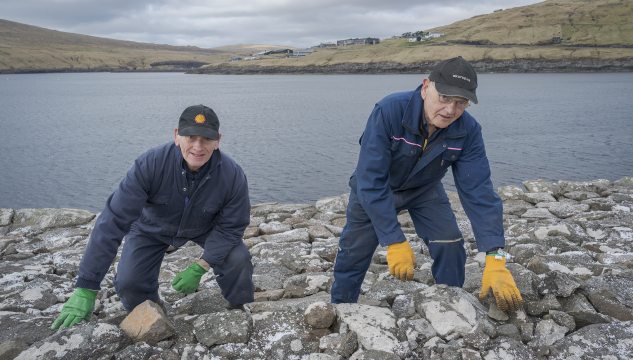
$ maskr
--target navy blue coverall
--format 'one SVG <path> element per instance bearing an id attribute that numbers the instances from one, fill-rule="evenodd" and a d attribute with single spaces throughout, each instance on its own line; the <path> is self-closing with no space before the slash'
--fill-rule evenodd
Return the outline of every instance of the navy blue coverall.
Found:
<path id="1" fill-rule="evenodd" d="M 223 296 L 233 304 L 242 304 L 254 301 L 253 268 L 250 254 L 242 240 L 243 234 L 250 221 L 250 204 L 246 177 L 238 164 L 219 150 L 214 151 L 210 159 L 199 174 L 199 184 L 193 189 L 188 188 L 187 171 L 180 148 L 172 142 L 152 149 L 139 157 L 121 182 L 118 188 L 107 200 L 106 205 L 96 223 L 78 271 L 77 287 L 98 290 L 115 256 L 124 236 L 126 239 L 114 281 L 115 289 L 127 311 L 131 312 L 137 305 L 149 299 L 155 302 L 159 299 L 158 292 L 158 279 L 160 267 L 168 246 L 181 247 L 188 241 L 193 241 L 205 248 L 202 257 L 212 267 Z"/>
<path id="2" fill-rule="evenodd" d="M 423 102 L 420 85 L 416 90 L 389 95 L 377 103 L 369 118 L 362 138 L 358 165 L 349 182 L 351 189 L 347 211 L 347 223 L 341 235 L 334 273 L 335 281 L 331 291 L 332 303 L 357 302 L 362 283 L 376 247 L 405 242 L 406 238 L 397 219 L 398 212 L 407 209 L 413 221 L 417 234 L 427 245 L 433 259 L 432 272 L 435 282 L 460 287 L 464 284 L 466 256 L 463 239 L 441 181 L 450 165 L 464 210 L 471 221 L 479 252 L 505 246 L 502 221 L 502 201 L 493 189 L 480 126 L 472 116 L 466 112 L 444 130 L 438 128 L 426 146 L 420 129 L 423 113 Z"/>

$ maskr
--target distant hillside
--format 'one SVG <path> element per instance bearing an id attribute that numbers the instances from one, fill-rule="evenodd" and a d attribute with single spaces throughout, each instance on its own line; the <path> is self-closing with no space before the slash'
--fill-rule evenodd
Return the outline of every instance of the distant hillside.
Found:
<path id="1" fill-rule="evenodd" d="M 226 62 L 231 56 L 250 54 L 246 46 L 237 46 L 233 49 L 206 49 L 193 46 L 177 46 L 153 44 L 119 40 L 62 32 L 0 19 L 0 72 L 82 71 L 151 70 L 166 70 L 194 68 L 206 64 Z M 260 45 L 251 45 L 264 48 L 273 48 L 276 46 Z"/>
<path id="2" fill-rule="evenodd" d="M 546 44 L 553 38 L 557 37 L 561 38 L 561 45 L 590 45 L 594 46 L 633 45 L 633 0 L 550 0 L 536 4 L 499 11 L 491 14 L 477 16 L 448 25 L 429 30 L 447 34 L 443 40 L 450 41 L 465 41 L 498 44 L 523 44 L 527 45 Z"/>
<path id="3" fill-rule="evenodd" d="M 539 3 L 478 16 L 449 25 L 425 30 L 422 23 L 417 30 L 434 31 L 446 34 L 441 37 L 421 42 L 411 42 L 402 38 L 383 39 L 378 45 L 362 45 L 316 49 L 314 53 L 302 58 L 284 59 L 269 59 L 256 61 L 214 64 L 190 72 L 202 73 L 400 73 L 428 71 L 435 62 L 458 55 L 478 64 L 478 71 L 633 71 L 633 0 L 549 0 Z"/>

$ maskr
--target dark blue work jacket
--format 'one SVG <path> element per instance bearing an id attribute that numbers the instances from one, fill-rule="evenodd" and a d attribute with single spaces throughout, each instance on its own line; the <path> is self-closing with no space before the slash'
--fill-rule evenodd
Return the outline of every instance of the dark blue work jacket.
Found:
<path id="1" fill-rule="evenodd" d="M 388 96 L 378 102 L 368 120 L 361 142 L 360 156 L 356 170 L 356 191 L 361 204 L 369 216 L 382 246 L 402 242 L 406 240 L 397 219 L 396 207 L 400 207 L 438 184 L 451 166 L 458 192 L 465 212 L 471 221 L 479 251 L 486 251 L 496 247 L 505 247 L 502 219 L 502 202 L 491 186 L 489 163 L 485 153 L 481 127 L 471 115 L 466 112 L 445 129 L 436 129 L 440 132 L 424 148 L 424 140 L 420 129 L 423 107 L 420 85 L 415 91 L 396 93 Z"/>
<path id="2" fill-rule="evenodd" d="M 186 170 L 183 165 L 183 158 L 180 148 L 172 142 L 152 149 L 139 157 L 121 182 L 118 188 L 107 200 L 106 205 L 96 223 L 78 271 L 78 278 L 99 285 L 109 268 L 125 235 L 129 233 L 132 226 L 166 244 L 180 247 L 190 240 L 205 244 L 202 258 L 213 266 L 221 264 L 228 253 L 242 238 L 245 229 L 250 221 L 250 204 L 246 177 L 240 167 L 227 155 L 215 150 L 210 160 L 209 171 L 201 176 L 200 183 L 193 193 L 187 187 Z"/>

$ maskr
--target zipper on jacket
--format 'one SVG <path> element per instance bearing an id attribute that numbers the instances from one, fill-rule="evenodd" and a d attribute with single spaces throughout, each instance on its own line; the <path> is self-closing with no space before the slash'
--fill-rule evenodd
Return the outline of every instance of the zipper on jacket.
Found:
<path id="1" fill-rule="evenodd" d="M 439 143 L 447 139 L 453 139 L 465 137 L 468 134 L 466 133 L 458 135 L 453 136 L 445 137 L 443 137 L 438 139 L 429 146 L 427 150 L 426 145 L 426 138 L 425 140 L 424 149 L 423 147 L 421 155 L 418 157 L 417 161 L 419 161 L 423 156 L 427 154 Z"/>

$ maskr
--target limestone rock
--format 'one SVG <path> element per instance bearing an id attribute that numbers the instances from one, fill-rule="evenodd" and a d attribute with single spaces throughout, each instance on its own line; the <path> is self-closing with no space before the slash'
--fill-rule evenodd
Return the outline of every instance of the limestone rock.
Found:
<path id="1" fill-rule="evenodd" d="M 519 200 L 523 194 L 524 193 L 522 189 L 518 186 L 514 185 L 511 185 L 507 186 L 503 186 L 498 188 L 497 192 L 503 201 L 510 200 Z"/>
<path id="2" fill-rule="evenodd" d="M 263 223 L 258 226 L 260 232 L 264 235 L 269 235 L 281 233 L 292 230 L 292 227 L 289 225 L 283 224 L 277 221 L 272 221 L 268 223 Z"/>
<path id="3" fill-rule="evenodd" d="M 150 345 L 155 345 L 160 341 L 173 335 L 175 328 L 167 318 L 159 305 L 149 300 L 146 300 L 135 308 L 123 321 L 120 325 L 121 329 L 135 342 L 144 342 Z"/>
<path id="4" fill-rule="evenodd" d="M 317 210 L 324 213 L 330 212 L 342 214 L 345 214 L 347 207 L 349 199 L 349 194 L 345 194 L 343 195 L 330 197 L 317 200 L 316 205 Z"/>
<path id="5" fill-rule="evenodd" d="M 27 360 L 62 359 L 72 360 L 73 359 L 96 359 L 102 356 L 106 356 L 111 355 L 131 345 L 132 341 L 120 328 L 114 325 L 103 323 L 98 323 L 79 326 L 76 325 L 59 331 L 55 333 L 47 338 L 37 342 L 28 349 L 22 352 L 15 360 Z"/>
<path id="6" fill-rule="evenodd" d="M 633 311 L 619 302 L 617 298 L 607 290 L 595 290 L 597 291 L 590 292 L 587 297 L 596 309 L 600 313 L 610 316 L 622 321 L 629 321 L 633 320 Z"/>
<path id="7" fill-rule="evenodd" d="M 30 232 L 37 233 L 50 229 L 76 226 L 86 224 L 94 218 L 95 214 L 89 211 L 73 209 L 21 209 L 16 211 L 11 225 L 13 230 L 20 228 L 24 228 L 29 227 Z"/>
<path id="8" fill-rule="evenodd" d="M 200 315 L 194 322 L 194 332 L 197 340 L 207 346 L 212 346 L 217 344 L 234 343 L 247 343 L 249 339 L 249 334 L 252 328 L 252 319 L 248 314 L 240 310 L 231 310 L 222 312 Z"/>
<path id="9" fill-rule="evenodd" d="M 555 343 L 550 348 L 550 359 L 562 360 L 571 359 L 625 359 L 633 357 L 633 341 L 629 340 L 633 338 L 633 321 L 618 323 L 589 325 L 569 335 Z"/>
<path id="10" fill-rule="evenodd" d="M 331 304 L 323 302 L 317 302 L 310 305 L 306 310 L 304 314 L 304 318 L 306 323 L 315 327 L 316 328 L 326 328 L 330 327 L 336 318 L 336 314 L 334 308 Z"/>
<path id="11" fill-rule="evenodd" d="M 398 341 L 395 335 L 397 329 L 395 316 L 387 309 L 377 307 L 358 304 L 336 304 L 336 311 L 339 323 L 346 323 L 351 331 L 356 332 L 359 341 L 365 349 L 391 352 L 398 345 Z"/>
<path id="12" fill-rule="evenodd" d="M 308 230 L 300 228 L 302 229 L 296 229 L 270 235 L 264 235 L 260 237 L 267 242 L 283 243 L 292 242 L 297 242 L 299 241 L 308 243 L 310 241 Z"/>
<path id="13" fill-rule="evenodd" d="M 538 360 L 538 358 L 532 350 L 521 342 L 511 338 L 505 337 L 500 337 L 490 342 L 486 349 L 488 351 L 482 352 L 484 359 L 510 359 L 533 360 Z"/>
<path id="14" fill-rule="evenodd" d="M 336 333 L 324 336 L 320 340 L 319 346 L 320 350 L 328 354 L 335 354 L 344 358 L 347 358 L 353 354 L 358 348 L 358 337 L 354 331 L 349 331 L 344 334 L 340 333 Z"/>
<path id="15" fill-rule="evenodd" d="M 544 295 L 547 294 L 552 294 L 556 296 L 569 297 L 581 285 L 573 276 L 557 271 L 551 271 L 546 274 L 541 285 L 539 287 L 539 292 Z"/>
<path id="16" fill-rule="evenodd" d="M 521 199 L 530 203 L 535 204 L 542 202 L 555 202 L 556 200 L 551 194 L 547 193 L 533 193 L 527 192 L 529 193 L 523 193 L 521 197 Z"/>
<path id="17" fill-rule="evenodd" d="M 19 338 L 8 340 L 0 344 L 0 359 L 5 360 L 12 360 L 29 347 L 29 345 L 23 340 Z"/>

